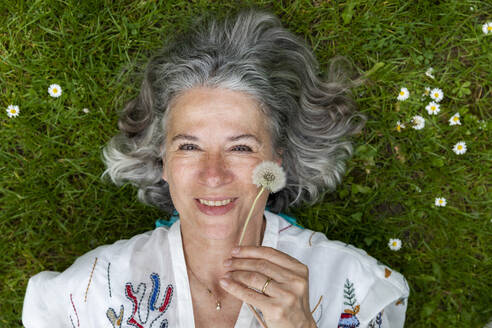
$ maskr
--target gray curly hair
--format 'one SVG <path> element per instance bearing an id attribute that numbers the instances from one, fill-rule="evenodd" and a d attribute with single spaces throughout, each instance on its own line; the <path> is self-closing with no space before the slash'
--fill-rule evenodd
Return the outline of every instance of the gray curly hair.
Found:
<path id="1" fill-rule="evenodd" d="M 359 133 L 366 120 L 364 115 L 356 112 L 350 89 L 355 83 L 347 79 L 337 61 L 332 61 L 326 78 L 318 77 L 319 64 L 304 41 L 282 27 L 280 20 L 270 13 L 255 9 L 247 9 L 222 21 L 200 21 L 182 34 L 168 41 L 164 48 L 151 58 L 146 68 L 139 95 L 128 103 L 121 112 L 118 124 L 120 133 L 112 138 L 103 150 L 103 160 L 107 168 L 101 177 L 108 175 L 117 186 L 128 182 L 137 187 L 139 200 L 173 214 L 175 209 L 170 194 L 168 184 L 162 179 L 163 159 L 166 153 L 165 140 L 169 109 L 177 96 L 194 87 L 224 88 L 247 93 L 257 101 L 266 118 L 273 146 L 278 155 L 282 157 L 282 165 L 288 178 L 285 188 L 274 194 L 270 194 L 267 203 L 270 210 L 277 213 L 305 203 L 312 205 L 321 199 L 325 191 L 333 191 L 341 181 L 346 167 L 344 162 L 352 156 L 353 148 L 348 136 Z"/>

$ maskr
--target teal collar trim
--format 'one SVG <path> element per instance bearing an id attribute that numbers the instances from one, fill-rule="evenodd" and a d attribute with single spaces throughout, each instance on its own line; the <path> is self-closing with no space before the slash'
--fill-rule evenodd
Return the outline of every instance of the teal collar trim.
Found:
<path id="1" fill-rule="evenodd" d="M 165 227 L 169 227 L 173 225 L 178 219 L 179 221 L 179 214 L 175 209 L 173 213 L 169 220 L 159 219 L 155 221 L 155 227 L 157 228 L 165 226 Z M 283 213 L 276 214 L 280 216 L 284 219 L 291 224 L 296 226 L 302 229 L 304 229 L 304 227 L 297 223 L 296 219 L 287 215 Z M 270 207 L 266 207 L 266 211 L 270 211 Z"/>

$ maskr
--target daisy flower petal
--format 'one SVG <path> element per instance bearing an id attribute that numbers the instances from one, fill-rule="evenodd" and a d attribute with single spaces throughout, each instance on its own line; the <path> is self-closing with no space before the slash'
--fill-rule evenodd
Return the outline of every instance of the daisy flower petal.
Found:
<path id="1" fill-rule="evenodd" d="M 425 75 L 433 79 L 435 78 L 433 74 L 432 74 L 434 70 L 432 67 L 429 67 L 425 73 Z"/>
<path id="2" fill-rule="evenodd" d="M 401 240 L 396 238 L 394 239 L 390 238 L 392 239 L 389 239 L 388 246 L 391 250 L 396 251 L 400 250 L 402 245 L 402 244 Z"/>
<path id="3" fill-rule="evenodd" d="M 459 112 L 455 113 L 449 120 L 449 124 L 450 126 L 457 125 L 461 125 L 460 118 L 459 120 L 460 116 Z"/>
<path id="4" fill-rule="evenodd" d="M 465 153 L 467 150 L 466 143 L 463 141 L 456 143 L 453 148 L 453 150 L 457 155 L 461 155 Z"/>
<path id="5" fill-rule="evenodd" d="M 430 97 L 436 101 L 434 102 L 440 102 L 443 98 L 444 95 L 442 90 L 438 88 L 435 88 L 430 91 Z"/>
<path id="6" fill-rule="evenodd" d="M 482 29 L 483 33 L 487 35 L 487 34 L 491 33 L 492 35 L 492 22 L 488 22 L 482 25 Z"/>
<path id="7" fill-rule="evenodd" d="M 419 130 L 423 128 L 424 128 L 425 124 L 425 120 L 422 116 L 416 115 L 412 118 L 412 120 L 413 126 L 412 126 L 415 130 Z"/>
<path id="8" fill-rule="evenodd" d="M 62 92 L 62 91 L 61 87 L 57 84 L 51 84 L 48 89 L 49 95 L 56 98 L 61 96 Z"/>
<path id="9" fill-rule="evenodd" d="M 6 111 L 9 118 L 16 117 L 18 116 L 20 111 L 18 106 L 16 105 L 9 105 Z"/>
<path id="10" fill-rule="evenodd" d="M 437 115 L 440 111 L 440 105 L 435 102 L 431 102 L 425 107 L 430 116 L 431 115 Z"/>
<path id="11" fill-rule="evenodd" d="M 446 205 L 446 199 L 442 197 L 439 197 L 435 198 L 435 206 L 441 207 L 445 207 Z"/>
<path id="12" fill-rule="evenodd" d="M 409 98 L 409 94 L 410 96 L 408 89 L 404 87 L 403 86 L 400 90 L 399 94 L 396 100 L 403 101 Z"/>
<path id="13" fill-rule="evenodd" d="M 399 121 L 397 121 L 396 129 L 399 133 L 400 132 L 402 131 L 400 130 L 405 128 L 405 125 Z"/>

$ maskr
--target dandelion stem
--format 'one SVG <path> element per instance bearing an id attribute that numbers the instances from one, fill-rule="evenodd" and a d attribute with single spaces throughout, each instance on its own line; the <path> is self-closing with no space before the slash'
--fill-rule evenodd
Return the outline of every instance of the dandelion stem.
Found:
<path id="1" fill-rule="evenodd" d="M 261 190 L 260 191 L 256 197 L 249 212 L 248 216 L 244 224 L 243 228 L 239 242 L 239 246 L 241 246 L 245 233 L 246 229 L 250 219 L 256 203 L 259 198 L 265 189 L 266 188 L 262 186 Z"/>

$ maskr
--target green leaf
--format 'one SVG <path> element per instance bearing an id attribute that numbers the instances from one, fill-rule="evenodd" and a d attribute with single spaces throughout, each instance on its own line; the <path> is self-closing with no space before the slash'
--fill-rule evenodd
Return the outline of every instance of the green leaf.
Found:
<path id="1" fill-rule="evenodd" d="M 363 213 L 362 212 L 358 212 L 353 214 L 352 213 L 351 218 L 352 218 L 357 221 L 360 222 L 362 218 Z"/>
<path id="2" fill-rule="evenodd" d="M 349 190 L 345 189 L 343 189 L 339 191 L 339 197 L 342 199 L 346 198 L 349 194 Z"/>
<path id="3" fill-rule="evenodd" d="M 366 186 L 364 186 L 357 184 L 352 184 L 352 194 L 363 193 L 361 194 L 366 194 L 371 192 L 371 188 Z"/>
<path id="4" fill-rule="evenodd" d="M 432 266 L 434 277 L 435 275 L 440 282 L 442 278 L 442 271 L 440 266 L 435 262 L 434 263 L 433 261 Z"/>
<path id="5" fill-rule="evenodd" d="M 352 19 L 353 15 L 354 8 L 356 4 L 356 1 L 354 0 L 347 2 L 346 6 L 342 14 L 342 18 L 344 22 L 344 25 L 346 25 L 350 23 Z"/>
<path id="6" fill-rule="evenodd" d="M 442 158 L 434 158 L 433 160 L 432 158 L 431 164 L 432 162 L 432 166 L 437 167 L 442 167 L 444 166 L 444 162 Z"/>

